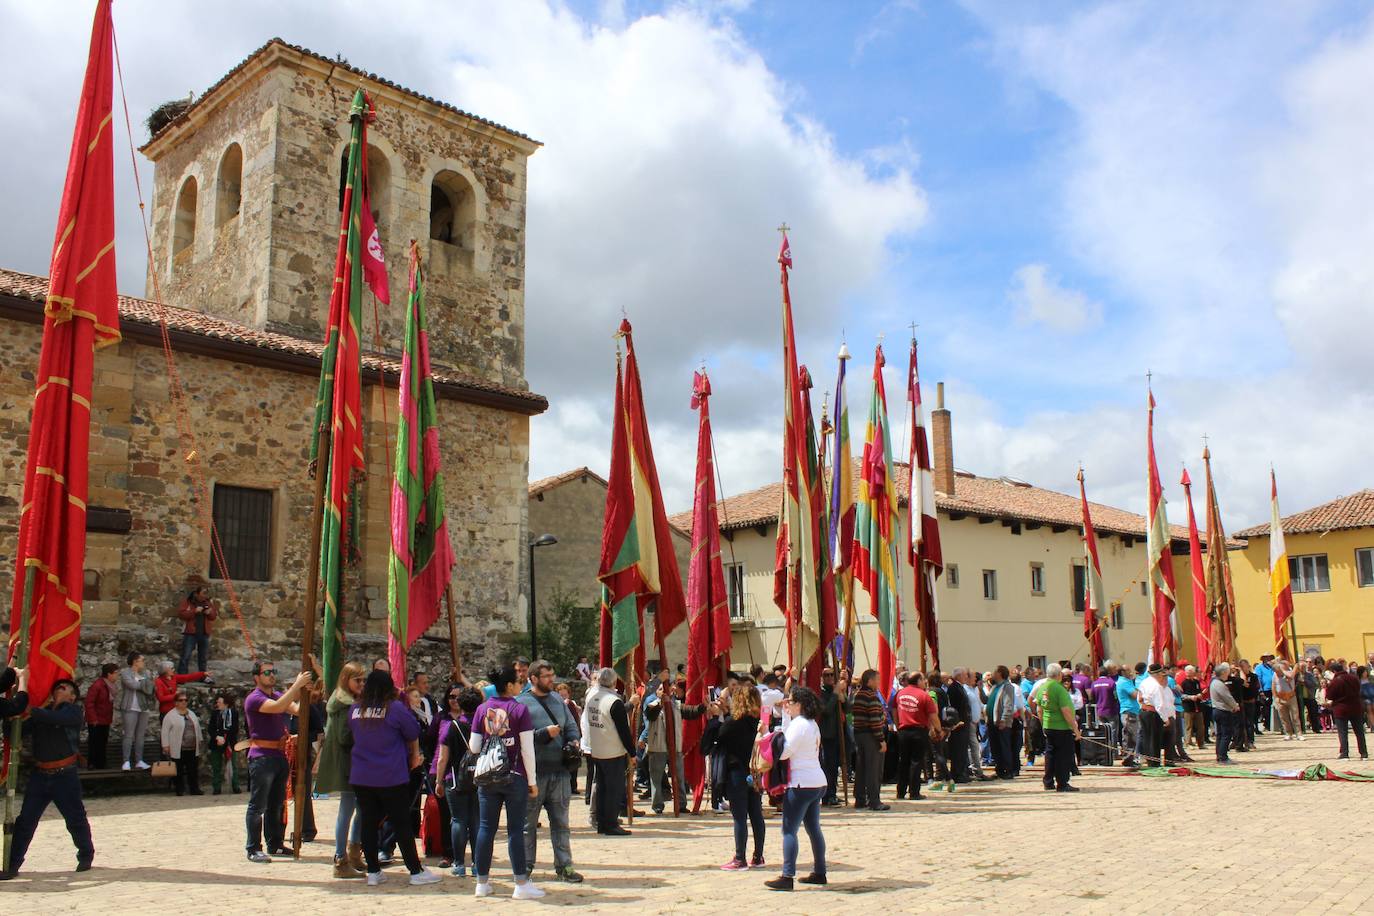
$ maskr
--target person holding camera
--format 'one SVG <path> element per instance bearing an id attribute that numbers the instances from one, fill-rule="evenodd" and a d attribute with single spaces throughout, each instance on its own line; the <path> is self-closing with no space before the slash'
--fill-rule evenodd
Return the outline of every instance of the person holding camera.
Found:
<path id="1" fill-rule="evenodd" d="M 531 797 L 524 832 L 526 876 L 532 876 L 535 864 L 540 811 L 546 811 L 550 820 L 549 831 L 554 857 L 555 873 L 559 880 L 580 884 L 584 878 L 574 870 L 570 844 L 569 808 L 571 796 L 571 771 L 581 765 L 580 729 L 561 697 L 554 692 L 555 671 L 550 663 L 537 659 L 529 668 L 530 690 L 517 696 L 518 701 L 528 709 L 534 732 L 537 794 Z"/>

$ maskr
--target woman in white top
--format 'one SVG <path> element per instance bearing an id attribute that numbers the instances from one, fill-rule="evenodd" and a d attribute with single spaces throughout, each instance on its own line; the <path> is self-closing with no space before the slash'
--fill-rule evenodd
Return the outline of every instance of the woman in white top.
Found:
<path id="1" fill-rule="evenodd" d="M 814 863 L 812 872 L 800 880 L 803 884 L 826 885 L 825 844 L 820 825 L 820 803 L 827 789 L 827 780 L 820 762 L 821 745 L 820 734 L 816 721 L 820 710 L 819 699 L 813 691 L 804 687 L 794 687 L 787 702 L 790 720 L 784 732 L 782 758 L 790 763 L 790 775 L 782 811 L 783 855 L 782 875 L 765 883 L 772 890 L 792 890 L 798 853 L 798 829 L 804 826 L 811 845 Z"/>

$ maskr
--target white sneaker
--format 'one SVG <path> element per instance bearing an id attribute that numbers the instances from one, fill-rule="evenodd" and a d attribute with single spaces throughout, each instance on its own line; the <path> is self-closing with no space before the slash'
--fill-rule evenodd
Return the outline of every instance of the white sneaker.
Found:
<path id="1" fill-rule="evenodd" d="M 1305 736 L 1301 735 L 1296 736 L 1296 737 L 1298 741 L 1305 741 Z"/>
<path id="2" fill-rule="evenodd" d="M 475 886 L 475 897 L 487 897 L 493 893 L 492 885 L 488 882 L 479 881 Z"/>
<path id="3" fill-rule="evenodd" d="M 135 765 L 138 770 L 147 770 L 151 769 L 151 765 L 144 761 L 140 761 Z"/>
<path id="4" fill-rule="evenodd" d="M 130 762 L 126 760 L 122 765 L 121 769 L 127 772 L 131 770 L 131 766 Z"/>
<path id="5" fill-rule="evenodd" d="M 366 882 L 367 886 L 376 886 L 384 882 L 387 879 L 385 873 L 379 871 L 377 872 L 368 872 L 366 876 Z"/>
<path id="6" fill-rule="evenodd" d="M 426 885 L 440 882 L 442 877 L 426 868 L 422 868 L 421 872 L 411 874 L 408 882 L 412 885 Z"/>
<path id="7" fill-rule="evenodd" d="M 1291 741 L 1293 740 L 1293 736 L 1291 735 L 1285 735 L 1283 740 L 1286 741 Z"/>
<path id="8" fill-rule="evenodd" d="M 513 899 L 520 900 L 538 899 L 545 896 L 546 892 L 535 885 L 530 881 L 526 879 L 525 883 L 516 883 L 512 896 Z"/>

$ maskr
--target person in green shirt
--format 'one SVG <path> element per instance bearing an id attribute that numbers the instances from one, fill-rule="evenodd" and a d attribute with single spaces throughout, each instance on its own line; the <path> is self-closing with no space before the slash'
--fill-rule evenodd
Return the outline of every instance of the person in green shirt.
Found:
<path id="1" fill-rule="evenodd" d="M 1032 701 L 1039 707 L 1046 745 L 1043 788 L 1063 792 L 1078 792 L 1078 788 L 1069 784 L 1074 755 L 1075 742 L 1079 736 L 1079 728 L 1071 697 L 1061 681 L 1063 668 L 1058 664 L 1049 664 L 1045 677 L 1033 692 Z"/>

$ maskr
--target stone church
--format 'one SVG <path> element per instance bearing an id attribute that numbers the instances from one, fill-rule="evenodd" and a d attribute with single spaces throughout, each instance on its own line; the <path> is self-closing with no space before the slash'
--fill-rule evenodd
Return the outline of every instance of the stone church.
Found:
<path id="1" fill-rule="evenodd" d="M 86 682 L 100 663 L 137 649 L 153 659 L 176 657 L 182 628 L 174 613 L 191 582 L 204 577 L 222 606 L 211 649 L 212 674 L 246 670 L 250 640 L 264 658 L 298 658 L 313 492 L 306 463 L 327 308 L 333 277 L 350 98 L 359 85 L 371 95 L 378 117 L 369 130 L 370 197 L 388 260 L 392 306 L 364 304 L 364 422 L 369 473 L 360 497 L 359 563 L 347 573 L 349 654 L 369 658 L 383 653 L 390 479 L 409 239 L 417 239 L 427 271 L 427 300 L 444 459 L 448 523 L 458 561 L 452 583 L 464 666 L 494 661 L 500 635 L 522 626 L 530 417 L 545 411 L 548 401 L 528 389 L 524 372 L 524 278 L 527 160 L 540 145 L 522 134 L 331 59 L 274 38 L 156 129 L 141 151 L 154 163 L 153 238 L 146 299 L 120 298 L 124 342 L 97 354 L 93 413 L 88 550 L 79 677 Z M 11 595 L 16 533 L 46 279 L 0 269 L 0 594 Z M 243 622 L 235 620 L 194 494 L 196 480 L 203 478 Z M 413 664 L 440 673 L 448 668 L 447 624 L 442 620 L 416 647 Z M 163 349 L 164 323 L 187 408 L 178 414 Z M 182 415 L 194 430 L 195 450 L 183 437 Z"/>

